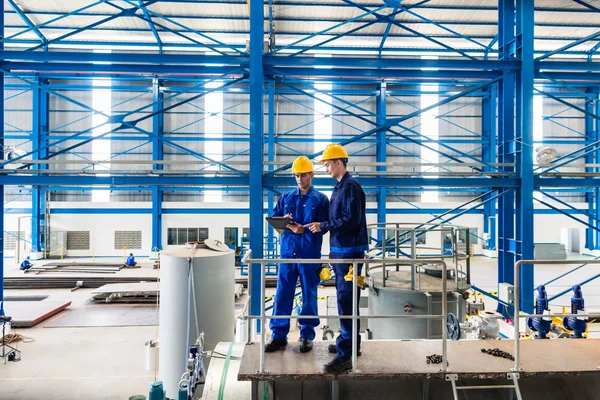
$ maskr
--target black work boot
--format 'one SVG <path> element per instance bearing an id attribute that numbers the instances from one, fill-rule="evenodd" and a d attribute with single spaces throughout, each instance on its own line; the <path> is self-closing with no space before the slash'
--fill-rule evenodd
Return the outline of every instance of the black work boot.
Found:
<path id="1" fill-rule="evenodd" d="M 265 348 L 265 352 L 274 352 L 280 350 L 284 350 L 287 345 L 287 340 L 282 340 L 272 339 L 266 344 Z"/>
<path id="2" fill-rule="evenodd" d="M 339 374 L 352 368 L 352 360 L 350 356 L 344 359 L 336 357 L 325 365 L 323 369 L 325 373 L 332 374 Z"/>
<path id="3" fill-rule="evenodd" d="M 301 338 L 299 339 L 300 343 L 299 350 L 301 353 L 305 353 L 311 351 L 313 348 L 313 341 L 309 339 L 304 338 Z"/>
<path id="4" fill-rule="evenodd" d="M 328 348 L 329 353 L 334 354 L 338 353 L 337 352 L 337 349 L 336 344 L 330 344 L 329 343 Z M 357 356 L 361 356 L 361 351 L 359 350 L 358 349 Z"/>

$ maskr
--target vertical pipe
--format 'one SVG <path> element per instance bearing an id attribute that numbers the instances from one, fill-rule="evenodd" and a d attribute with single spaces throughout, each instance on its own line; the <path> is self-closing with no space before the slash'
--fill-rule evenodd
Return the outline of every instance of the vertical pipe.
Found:
<path id="1" fill-rule="evenodd" d="M 489 164 L 496 162 L 497 144 L 496 119 L 496 112 L 497 94 L 496 83 L 489 88 L 489 94 L 483 97 L 482 102 L 482 133 L 484 145 L 482 149 L 482 154 L 483 162 Z M 495 218 L 497 201 L 487 201 L 491 196 L 491 194 L 482 199 L 485 203 L 483 207 L 484 228 L 484 232 L 488 234 L 488 250 L 496 250 L 496 227 Z M 484 171 L 492 171 L 491 167 L 484 167 Z"/>
<path id="2" fill-rule="evenodd" d="M 152 82 L 152 106 L 154 115 L 152 119 L 153 129 L 154 135 L 152 141 L 152 146 L 153 160 L 161 162 L 164 158 L 164 152 L 162 139 L 164 132 L 164 123 L 163 102 L 164 94 L 161 90 L 161 82 L 156 76 Z M 151 251 L 155 248 L 162 249 L 162 189 L 158 186 L 152 186 L 152 247 Z M 163 170 L 163 164 L 153 164 L 153 170 Z"/>
<path id="3" fill-rule="evenodd" d="M 534 79 L 534 25 L 530 22 L 534 20 L 534 6 L 533 1 L 519 1 L 517 5 L 517 34 L 520 39 L 520 50 L 518 54 L 521 64 L 521 69 L 517 73 L 517 135 L 519 139 L 515 144 L 517 152 L 517 173 L 521 180 L 521 185 L 516 191 L 516 212 L 517 242 L 521 247 L 516 249 L 520 254 L 520 259 L 529 260 L 533 259 L 534 235 L 533 229 L 534 219 L 533 192 L 534 188 L 533 173 L 533 99 Z M 520 269 L 522 309 L 528 313 L 534 312 L 534 297 L 532 289 L 534 285 L 534 266 L 529 264 Z"/>
<path id="4" fill-rule="evenodd" d="M 442 259 L 442 299 L 441 303 L 442 309 L 441 328 L 442 342 L 442 371 L 446 373 L 447 367 L 447 335 L 445 334 L 446 330 L 447 306 L 447 267 L 446 263 Z"/>
<path id="5" fill-rule="evenodd" d="M 597 136 L 597 133 L 594 128 L 595 120 L 592 116 L 595 110 L 594 98 L 586 97 L 585 108 L 587 114 L 584 115 L 585 123 L 585 144 L 587 145 L 593 142 Z M 588 223 L 594 226 L 598 226 L 597 220 L 593 219 L 597 216 L 597 211 L 595 207 L 595 191 L 588 191 L 585 195 L 586 201 L 588 204 Z M 588 228 L 586 230 L 586 242 L 585 247 L 589 249 L 598 249 L 598 244 L 595 240 L 596 234 L 594 229 Z M 594 151 L 585 155 L 585 162 L 589 164 L 596 162 L 595 158 L 596 154 Z M 589 87 L 585 92 L 591 97 L 595 91 L 595 90 Z M 586 172 L 594 172 L 595 168 L 586 167 Z"/>
<path id="6" fill-rule="evenodd" d="M 387 117 L 386 102 L 386 81 L 381 81 L 379 89 L 379 93 L 376 100 L 377 112 L 376 123 L 380 126 L 384 125 Z M 377 187 L 377 224 L 385 224 L 387 211 L 386 210 L 386 187 L 382 185 Z M 387 131 L 382 128 L 377 131 L 376 161 L 379 163 L 386 163 L 386 137 Z M 386 231 L 382 231 L 378 230 L 378 235 L 377 240 L 381 242 L 386 239 Z M 386 167 L 383 165 L 375 167 L 377 171 L 386 171 Z M 381 176 L 377 176 L 381 179 L 385 179 L 385 175 Z"/>
<path id="7" fill-rule="evenodd" d="M 275 158 L 275 146 L 274 142 L 275 128 L 275 81 L 268 81 L 268 145 L 267 154 L 269 162 L 273 162 Z M 274 252 L 274 229 L 269 223 L 267 226 L 267 232 L 268 250 L 272 255 Z M 268 200 L 267 205 L 269 216 L 274 207 L 274 195 L 273 190 L 268 190 Z M 269 164 L 268 169 L 270 171 L 274 170 L 274 165 Z M 272 11 L 270 8 L 270 15 L 272 15 Z"/>
<path id="8" fill-rule="evenodd" d="M 250 5 L 250 133 L 249 204 L 250 240 L 250 248 L 253 252 L 253 259 L 263 259 L 263 239 L 264 225 L 263 216 L 264 212 L 262 178 L 264 114 L 264 82 L 263 63 L 264 11 L 263 2 L 251 0 Z M 258 293 L 252 293 L 251 310 L 252 315 L 259 315 L 260 305 L 265 299 L 259 297 L 261 268 L 253 268 L 248 279 L 256 283 L 251 286 Z"/>
<path id="9" fill-rule="evenodd" d="M 357 262 L 353 260 L 353 269 L 352 292 L 352 333 L 351 338 L 352 342 L 352 372 L 357 372 L 357 344 L 359 332 L 357 332 L 358 319 L 358 315 L 357 311 L 358 307 L 358 299 L 357 270 Z"/>
<path id="10" fill-rule="evenodd" d="M 513 320 L 514 330 L 514 356 L 515 360 L 514 367 L 514 371 L 518 372 L 520 368 L 520 352 L 519 340 L 520 320 L 520 293 L 521 295 L 520 273 L 521 259 L 515 263 L 514 268 L 514 274 L 515 278 L 514 285 L 514 296 L 515 312 Z"/>
<path id="11" fill-rule="evenodd" d="M 259 373 L 264 373 L 265 371 L 264 367 L 265 359 L 265 300 L 265 261 L 261 261 L 260 266 L 260 364 Z"/>

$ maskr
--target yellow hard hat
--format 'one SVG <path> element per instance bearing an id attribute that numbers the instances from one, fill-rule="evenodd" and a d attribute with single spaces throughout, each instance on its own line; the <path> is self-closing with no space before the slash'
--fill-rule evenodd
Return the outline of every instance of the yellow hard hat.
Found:
<path id="1" fill-rule="evenodd" d="M 300 156 L 293 162 L 292 167 L 292 173 L 295 174 L 300 174 L 309 172 L 313 172 L 313 164 L 310 159 L 309 159 L 305 156 Z"/>
<path id="2" fill-rule="evenodd" d="M 349 159 L 348 154 L 344 147 L 340 144 L 330 144 L 326 146 L 321 159 L 320 162 L 323 162 L 328 160 L 339 159 Z"/>

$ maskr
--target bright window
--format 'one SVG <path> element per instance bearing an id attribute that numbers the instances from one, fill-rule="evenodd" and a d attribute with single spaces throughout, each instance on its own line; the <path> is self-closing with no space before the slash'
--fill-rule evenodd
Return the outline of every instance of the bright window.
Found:
<path id="1" fill-rule="evenodd" d="M 206 140 L 204 147 L 204 155 L 209 158 L 215 161 L 223 161 L 223 120 L 222 116 L 223 108 L 223 92 L 219 91 L 215 91 L 204 96 L 205 100 L 205 114 L 204 125 L 205 137 L 217 140 Z M 204 192 L 204 198 L 205 202 L 222 202 L 222 190 L 211 190 Z M 218 88 L 222 86 L 222 81 L 214 81 L 206 84 L 205 87 L 208 89 Z M 221 168 L 218 166 L 212 166 L 207 170 L 213 170 L 217 171 Z"/>
<path id="2" fill-rule="evenodd" d="M 111 131 L 112 127 L 110 123 L 106 123 L 108 118 L 111 114 L 112 102 L 112 89 L 111 91 L 112 82 L 111 78 L 93 78 L 92 83 L 93 88 L 92 93 L 92 108 L 103 113 L 104 115 L 96 113 L 92 116 L 93 136 L 99 136 Z M 96 140 L 92 141 L 92 160 L 106 160 L 110 158 L 111 154 L 111 146 L 110 133 L 108 135 Z M 110 190 L 92 190 L 92 202 L 110 202 Z M 95 165 L 95 170 L 110 170 L 110 165 L 108 164 Z M 106 53 L 111 51 L 94 50 L 94 53 Z M 107 176 L 102 173 L 95 176 Z"/>

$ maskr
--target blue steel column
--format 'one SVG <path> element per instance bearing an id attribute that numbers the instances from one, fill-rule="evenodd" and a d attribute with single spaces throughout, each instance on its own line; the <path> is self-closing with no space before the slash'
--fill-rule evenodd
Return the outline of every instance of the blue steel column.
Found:
<path id="1" fill-rule="evenodd" d="M 514 190 L 512 189 L 498 199 L 498 212 L 497 216 L 498 232 L 497 248 L 498 252 L 498 283 L 514 283 L 514 274 L 515 252 L 513 248 L 515 223 L 514 214 Z M 513 73 L 503 78 L 498 84 L 498 163 L 514 163 L 514 151 L 515 119 L 514 115 L 515 101 L 515 78 Z M 511 51 L 510 47 L 515 38 L 514 33 L 514 4 L 512 0 L 499 0 L 499 24 L 498 35 L 499 59 L 504 60 L 511 59 Z M 500 168 L 508 173 L 514 170 L 509 167 Z M 504 307 L 498 306 L 498 312 L 506 313 Z M 512 309 L 507 311 L 512 314 Z"/>
<path id="2" fill-rule="evenodd" d="M 534 75 L 534 53 L 533 49 L 534 41 L 534 0 L 517 1 L 517 54 L 521 64 L 521 68 L 517 75 L 517 112 L 516 116 L 517 126 L 517 140 L 516 144 L 517 154 L 516 161 L 517 173 L 521 180 L 521 186 L 516 191 L 516 236 L 519 253 L 518 259 L 533 260 L 534 235 L 533 174 L 533 97 Z M 521 268 L 520 286 L 521 306 L 522 310 L 528 313 L 532 313 L 534 309 L 534 298 L 532 289 L 534 285 L 534 265 L 526 265 Z"/>
<path id="3" fill-rule="evenodd" d="M 154 135 L 152 142 L 153 160 L 159 161 L 164 159 L 162 137 L 164 133 L 164 114 L 160 112 L 163 108 L 163 102 L 164 94 L 161 90 L 161 82 L 158 78 L 154 78 L 152 88 L 153 114 L 153 131 Z M 158 185 L 152 185 L 152 249 L 157 248 L 162 249 L 162 188 Z M 153 164 L 153 170 L 163 170 L 163 164 Z"/>
<path id="4" fill-rule="evenodd" d="M 46 158 L 48 154 L 48 150 L 46 148 L 49 122 L 48 99 L 48 93 L 41 88 L 48 82 L 36 76 L 35 81 L 36 84 L 33 90 L 32 125 L 32 149 L 43 149 L 32 155 L 32 159 L 37 160 Z M 32 186 L 31 195 L 31 213 L 32 217 L 31 224 L 32 239 L 31 244 L 31 252 L 36 253 L 44 250 L 44 243 L 43 236 L 47 229 L 45 218 L 45 189 L 41 186 Z M 47 165 L 36 165 L 32 168 L 39 170 L 47 169 Z"/>
<path id="5" fill-rule="evenodd" d="M 4 307 L 3 309 L 4 301 L 4 206 L 0 212 L 0 288 L 0 315 L 4 317 Z M 4 74 L 0 72 L 0 121 L 0 144 L 1 148 L 4 148 Z M 0 4 L 0 37 L 4 38 L 4 17 L 5 3 L 3 0 Z M 4 185 L 0 185 L 0 198 L 4 204 Z M 0 150 L 0 164 L 4 159 L 4 152 Z M 0 51 L 4 51 L 4 42 L 0 40 Z M 0 170 L 4 167 L 0 166 Z"/>
<path id="6" fill-rule="evenodd" d="M 496 162 L 497 152 L 496 112 L 497 92 L 496 85 L 491 85 L 488 96 L 484 96 L 482 100 L 482 133 L 484 145 L 482 149 L 482 158 L 484 163 L 489 164 Z M 482 199 L 485 203 L 483 207 L 483 223 L 484 231 L 488 236 L 488 250 L 494 250 L 496 247 L 496 201 L 488 201 L 493 195 L 487 195 Z M 493 169 L 489 167 L 484 167 L 484 171 L 492 171 Z"/>
<path id="7" fill-rule="evenodd" d="M 386 84 L 383 80 L 380 85 L 379 94 L 377 97 L 377 124 L 381 126 L 385 125 L 386 117 L 387 119 L 386 100 Z M 386 186 L 378 186 L 377 199 L 377 223 L 386 223 L 386 202 L 387 190 Z M 387 143 L 386 138 L 386 130 L 382 129 L 377 132 L 377 138 L 376 161 L 379 163 L 386 163 L 386 147 Z M 384 232 L 386 231 L 378 230 L 377 235 L 377 240 L 381 243 L 385 239 Z M 387 167 L 383 166 L 377 166 L 377 171 L 385 171 Z M 385 178 L 385 176 L 380 176 L 380 178 Z"/>
<path id="8" fill-rule="evenodd" d="M 249 202 L 250 244 L 255 259 L 263 258 L 263 247 L 262 240 L 264 229 L 264 211 L 262 178 L 264 115 L 264 81 L 263 60 L 264 14 L 263 1 L 250 1 L 250 135 Z M 250 309 L 252 315 L 259 315 L 261 302 L 265 300 L 260 298 L 260 269 L 258 264 L 254 264 L 249 278 L 251 287 L 251 300 Z"/>
<path id="9" fill-rule="evenodd" d="M 586 145 L 598 140 L 598 133 L 595 128 L 596 122 L 592 115 L 595 111 L 597 92 L 595 88 L 590 88 L 585 92 L 591 96 L 596 94 L 593 99 L 589 97 L 586 98 L 585 107 L 587 114 L 585 114 L 585 131 Z M 585 197 L 588 204 L 588 210 L 589 216 L 588 223 L 593 226 L 598 227 L 599 225 L 597 218 L 600 214 L 598 209 L 596 207 L 596 198 L 598 194 L 598 189 L 596 188 L 592 191 L 586 192 Z M 596 240 L 598 231 L 587 227 L 586 232 L 586 248 L 591 249 L 599 249 L 599 242 Z M 585 156 L 585 162 L 589 164 L 598 162 L 595 152 L 591 152 Z M 590 167 L 586 168 L 586 172 L 594 172 L 596 168 Z"/>
<path id="10" fill-rule="evenodd" d="M 274 142 L 275 130 L 275 107 L 274 103 L 275 99 L 275 82 L 271 80 L 268 84 L 268 148 L 267 153 L 269 162 L 273 162 L 275 159 L 275 146 Z M 270 223 L 267 227 L 268 245 L 268 250 L 271 255 L 274 250 L 274 230 Z M 274 194 L 272 190 L 268 190 L 268 200 L 267 205 L 269 216 L 274 207 Z M 271 172 L 274 168 L 274 165 L 270 164 L 267 169 Z"/>

